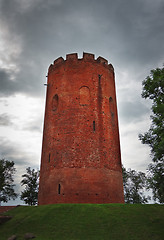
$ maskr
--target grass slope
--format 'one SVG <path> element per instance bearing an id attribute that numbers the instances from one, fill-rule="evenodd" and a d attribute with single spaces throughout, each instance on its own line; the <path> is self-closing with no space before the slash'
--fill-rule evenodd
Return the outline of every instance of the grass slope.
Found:
<path id="1" fill-rule="evenodd" d="M 160 240 L 164 239 L 164 205 L 143 205 L 139 204 L 134 205 L 122 204 L 57 204 L 53 205 L 49 205 L 33 207 L 22 206 L 11 210 L 6 214 L 14 217 L 11 220 L 5 223 L 0 226 L 0 240 L 6 240 L 15 233 L 20 240 L 23 239 L 24 234 L 28 232 L 34 233 L 37 237 L 34 239 L 47 240 L 82 240 L 123 240 Z"/>

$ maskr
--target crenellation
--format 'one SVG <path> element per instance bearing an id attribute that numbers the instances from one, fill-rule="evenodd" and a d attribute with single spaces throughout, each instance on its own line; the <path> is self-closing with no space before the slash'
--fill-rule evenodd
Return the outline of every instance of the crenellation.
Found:
<path id="1" fill-rule="evenodd" d="M 88 53 L 83 53 L 83 58 L 79 59 L 77 53 L 66 54 L 65 61 L 61 56 L 50 65 L 47 82 L 48 83 L 44 124 L 41 166 L 41 174 L 39 188 L 39 205 L 45 204 L 64 203 L 124 203 L 121 161 L 119 137 L 115 88 L 114 71 L 113 67 L 106 59 L 99 57 L 95 60 L 94 54 Z"/>
<path id="2" fill-rule="evenodd" d="M 83 59 L 87 61 L 91 61 L 89 60 L 94 61 L 94 59 L 95 61 L 94 54 L 88 53 L 83 52 Z"/>
<path id="3" fill-rule="evenodd" d="M 49 68 L 47 83 L 47 92 L 44 124 L 41 166 L 41 170 L 38 201 L 40 205 L 44 204 L 65 203 L 124 203 L 120 148 L 115 87 L 115 79 L 113 66 L 104 58 L 99 57 L 95 60 L 94 54 L 88 53 L 83 53 L 83 57 L 79 59 L 77 53 L 66 54 L 66 58 L 59 57 Z"/>
<path id="4" fill-rule="evenodd" d="M 48 69 L 48 73 L 51 73 L 49 72 L 53 71 L 54 67 L 53 63 L 52 65 L 51 63 Z"/>
<path id="5" fill-rule="evenodd" d="M 66 55 L 66 60 L 63 59 L 63 57 L 60 57 L 55 60 L 53 64 L 51 64 L 48 70 L 48 72 L 53 71 L 54 69 L 54 67 L 58 66 L 58 65 L 63 63 L 67 61 L 76 61 L 76 60 L 96 62 L 101 64 L 105 67 L 109 69 L 110 71 L 114 71 L 114 69 L 112 65 L 113 64 L 108 64 L 108 60 L 107 60 L 104 58 L 100 56 L 95 60 L 95 55 L 91 53 L 89 53 L 83 52 L 83 56 L 81 60 L 81 57 L 79 60 L 78 55 L 77 53 L 71 53 Z"/>
<path id="6" fill-rule="evenodd" d="M 64 59 L 61 57 L 57 58 L 54 62 L 54 65 L 56 65 L 64 62 Z"/>
<path id="7" fill-rule="evenodd" d="M 108 65 L 108 61 L 104 58 L 100 56 L 97 58 L 97 62 L 103 64 L 107 66 Z"/>
<path id="8" fill-rule="evenodd" d="M 66 56 L 66 60 L 77 60 L 78 58 L 78 54 L 76 53 L 70 53 L 72 54 L 67 54 Z"/>
<path id="9" fill-rule="evenodd" d="M 114 68 L 112 64 L 109 64 L 108 66 L 109 70 L 114 72 Z"/>

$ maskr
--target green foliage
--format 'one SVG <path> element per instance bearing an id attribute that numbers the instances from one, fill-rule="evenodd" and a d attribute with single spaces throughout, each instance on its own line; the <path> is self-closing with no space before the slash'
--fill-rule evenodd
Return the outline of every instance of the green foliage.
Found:
<path id="1" fill-rule="evenodd" d="M 153 192 L 153 198 L 156 202 L 157 199 L 159 202 L 160 203 L 164 203 L 164 164 L 160 162 L 161 163 L 154 163 L 149 165 L 148 168 L 148 174 L 149 172 L 148 181 L 148 187 L 146 188 L 151 188 Z"/>
<path id="2" fill-rule="evenodd" d="M 152 159 L 154 162 L 163 161 L 164 159 L 164 68 L 160 69 L 161 68 L 158 68 L 154 70 L 151 70 L 151 73 L 142 83 L 143 86 L 142 97 L 146 99 L 148 98 L 152 100 L 152 113 L 151 117 L 152 121 L 152 124 L 149 130 L 144 135 L 140 134 L 139 137 L 143 144 L 147 144 L 149 145 L 151 149 Z"/>
<path id="3" fill-rule="evenodd" d="M 139 172 L 130 169 L 126 170 L 126 168 L 122 167 L 123 175 L 123 179 L 124 193 L 125 203 L 132 203 L 130 204 L 139 203 L 147 203 L 150 198 L 149 196 L 147 197 L 144 196 L 144 191 L 146 187 L 146 181 L 147 179 L 145 173 L 141 172 Z"/>
<path id="4" fill-rule="evenodd" d="M 150 74 L 142 83 L 143 86 L 142 97 L 146 99 L 148 98 L 152 100 L 152 113 L 151 117 L 152 123 L 149 130 L 144 134 L 139 134 L 139 138 L 143 144 L 148 144 L 151 149 L 151 156 L 154 163 L 149 165 L 148 168 L 149 175 L 150 175 L 148 183 L 150 188 L 152 188 L 153 192 L 153 197 L 155 201 L 157 198 L 160 203 L 164 203 L 164 166 L 163 168 L 164 162 L 164 66 L 163 68 L 159 68 L 152 70 Z"/>
<path id="5" fill-rule="evenodd" d="M 0 162 L 0 205 L 2 201 L 3 202 L 7 202 L 11 199 L 16 199 L 17 195 L 14 190 L 14 186 L 13 181 L 14 183 L 13 176 L 16 171 L 16 169 L 14 167 L 14 163 L 13 161 L 9 161 L 4 159 L 1 159 Z"/>
<path id="6" fill-rule="evenodd" d="M 116 240 L 159 240 L 163 239 L 164 233 L 163 223 L 164 219 L 164 206 L 160 205 L 124 204 L 53 204 L 55 205 L 50 205 L 26 207 L 20 206 L 6 213 L 7 215 L 11 215 L 13 219 L 0 226 L 0 232 L 1 240 L 5 240 L 13 235 L 17 235 L 19 240 L 24 239 L 23 237 L 25 233 L 30 232 L 34 234 L 38 240 L 53 240 L 51 239 L 60 240 L 107 240 L 111 239 Z"/>
<path id="7" fill-rule="evenodd" d="M 21 192 L 21 200 L 22 200 L 27 204 L 33 206 L 31 205 L 36 205 L 38 200 L 38 196 L 39 178 L 39 171 L 35 171 L 35 169 L 30 170 L 32 169 L 29 167 L 27 168 L 26 169 L 27 173 L 23 175 L 22 174 L 23 180 L 21 181 L 21 185 L 25 185 L 25 190 Z"/>

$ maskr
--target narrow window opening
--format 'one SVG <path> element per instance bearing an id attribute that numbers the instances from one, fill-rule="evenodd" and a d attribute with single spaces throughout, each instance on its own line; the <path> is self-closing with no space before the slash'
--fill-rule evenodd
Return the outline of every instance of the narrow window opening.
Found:
<path id="1" fill-rule="evenodd" d="M 110 97 L 109 100 L 109 108 L 112 118 L 114 115 L 114 105 L 112 97 Z"/>
<path id="2" fill-rule="evenodd" d="M 49 152 L 49 158 L 48 159 L 50 163 L 50 156 L 51 154 Z"/>
<path id="3" fill-rule="evenodd" d="M 99 85 L 101 80 L 102 75 L 103 74 L 98 74 L 99 81 Z"/>
<path id="4" fill-rule="evenodd" d="M 52 100 L 52 110 L 55 111 L 57 110 L 58 106 L 58 104 L 59 98 L 57 94 L 55 94 Z"/>
<path id="5" fill-rule="evenodd" d="M 95 133 L 95 121 L 93 121 L 93 130 Z"/>
<path id="6" fill-rule="evenodd" d="M 61 190 L 61 185 L 59 183 L 58 188 L 58 193 L 60 196 Z"/>

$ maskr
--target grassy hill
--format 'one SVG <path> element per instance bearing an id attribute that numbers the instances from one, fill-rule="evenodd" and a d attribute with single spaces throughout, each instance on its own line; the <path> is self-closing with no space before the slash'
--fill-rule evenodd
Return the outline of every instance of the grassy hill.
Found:
<path id="1" fill-rule="evenodd" d="M 23 237 L 25 233 L 29 232 L 33 233 L 36 237 L 35 239 L 46 240 L 113 240 L 164 240 L 164 205 L 144 205 L 138 204 L 134 205 L 122 204 L 57 204 L 53 205 L 49 205 L 33 207 L 22 206 L 13 209 L 5 214 L 7 215 L 13 216 L 13 218 L 0 226 L 0 240 L 6 240 L 14 234 L 18 236 L 18 240 L 24 239 Z"/>

